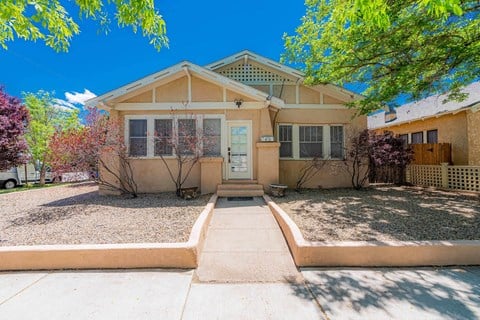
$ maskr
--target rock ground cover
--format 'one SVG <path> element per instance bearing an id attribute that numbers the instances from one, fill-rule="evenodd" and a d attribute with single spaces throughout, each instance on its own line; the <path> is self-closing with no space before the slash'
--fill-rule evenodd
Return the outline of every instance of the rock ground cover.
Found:
<path id="1" fill-rule="evenodd" d="M 102 196 L 98 194 L 98 186 L 91 183 L 84 183 L 65 186 L 11 193 L 0 195 L 0 246 L 58 244 L 86 244 L 182 242 L 187 241 L 194 223 L 209 200 L 209 196 L 202 196 L 196 199 L 187 201 L 176 197 L 174 193 L 142 194 L 136 199 L 120 196 Z"/>
<path id="2" fill-rule="evenodd" d="M 358 191 L 351 189 L 307 190 L 300 193 L 289 191 L 285 198 L 273 198 L 289 215 L 298 226 L 306 240 L 313 241 L 388 241 L 397 240 L 401 241 L 428 240 L 480 240 L 480 196 L 476 194 L 470 194 L 451 192 L 415 187 L 381 186 Z"/>

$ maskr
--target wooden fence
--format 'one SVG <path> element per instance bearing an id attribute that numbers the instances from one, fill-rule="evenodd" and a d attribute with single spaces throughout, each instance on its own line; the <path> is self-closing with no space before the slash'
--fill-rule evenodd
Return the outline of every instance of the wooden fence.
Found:
<path id="1" fill-rule="evenodd" d="M 420 165 L 439 165 L 442 163 L 452 163 L 451 158 L 451 143 L 440 143 L 434 144 L 431 143 L 427 144 L 412 144 L 408 146 L 413 150 L 414 158 L 411 164 Z"/>
<path id="2" fill-rule="evenodd" d="M 446 163 L 442 163 L 441 165 L 408 165 L 406 172 L 406 181 L 414 185 L 440 187 L 455 190 L 475 191 L 480 192 L 480 166 L 451 166 Z"/>

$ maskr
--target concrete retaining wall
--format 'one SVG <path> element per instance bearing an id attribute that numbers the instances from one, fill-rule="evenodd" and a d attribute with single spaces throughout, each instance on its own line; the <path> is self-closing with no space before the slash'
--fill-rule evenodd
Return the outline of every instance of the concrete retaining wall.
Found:
<path id="1" fill-rule="evenodd" d="M 458 265 L 480 265 L 480 241 L 474 240 L 440 241 L 419 241 L 405 242 L 399 241 L 379 242 L 375 241 L 321 242 L 314 242 L 306 241 L 297 226 L 285 212 L 267 196 L 263 196 L 280 226 L 292 253 L 296 265 L 300 267 L 327 266 L 350 266 L 354 267 L 377 266 L 435 266 Z"/>
<path id="2" fill-rule="evenodd" d="M 217 196 L 213 195 L 193 226 L 188 242 L 182 243 L 154 243 L 120 244 L 69 245 L 14 246 L 10 247 L 0 247 L 0 270 L 33 270 L 66 269 L 129 268 L 196 268 L 202 251 L 208 227 L 217 198 Z"/>

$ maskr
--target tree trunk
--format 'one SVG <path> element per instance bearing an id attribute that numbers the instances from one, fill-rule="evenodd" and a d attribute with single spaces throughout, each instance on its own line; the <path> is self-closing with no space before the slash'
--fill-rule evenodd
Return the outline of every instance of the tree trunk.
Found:
<path id="1" fill-rule="evenodd" d="M 45 164 L 43 162 L 40 168 L 40 177 L 39 184 L 40 186 L 44 186 L 45 184 L 46 168 Z"/>

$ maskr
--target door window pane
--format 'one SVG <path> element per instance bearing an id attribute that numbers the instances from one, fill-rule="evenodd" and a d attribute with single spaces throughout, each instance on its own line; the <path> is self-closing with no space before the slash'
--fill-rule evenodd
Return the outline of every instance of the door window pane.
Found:
<path id="1" fill-rule="evenodd" d="M 172 123 L 173 123 L 172 119 L 155 119 L 155 139 L 154 154 L 155 156 L 166 155 L 173 155 L 171 142 L 172 136 Z"/>
<path id="2" fill-rule="evenodd" d="M 284 158 L 293 156 L 292 143 L 292 126 L 290 125 L 280 125 L 279 127 L 279 131 L 280 153 L 280 157 L 284 157 Z"/>
<path id="3" fill-rule="evenodd" d="M 300 126 L 299 138 L 300 156 L 302 158 L 307 158 L 316 157 L 323 158 L 323 126 Z"/>
<path id="4" fill-rule="evenodd" d="M 331 126 L 330 129 L 330 136 L 331 140 L 330 144 L 331 148 L 331 158 L 334 159 L 343 159 L 344 155 L 344 137 L 343 126 Z"/>
<path id="5" fill-rule="evenodd" d="M 438 143 L 438 132 L 435 128 L 435 130 L 431 130 L 427 131 L 427 143 Z"/>
<path id="6" fill-rule="evenodd" d="M 133 120 L 132 118 L 129 122 L 129 156 L 147 156 L 147 119 L 137 120 Z"/>
<path id="7" fill-rule="evenodd" d="M 230 127 L 230 137 L 231 141 L 230 146 L 230 167 L 231 172 L 248 172 L 248 132 L 246 126 L 241 126 L 237 127 Z"/>
<path id="8" fill-rule="evenodd" d="M 203 146 L 203 155 L 216 156 L 221 155 L 221 119 L 203 119 L 203 139 L 204 137 Z"/>
<path id="9" fill-rule="evenodd" d="M 411 138 L 412 142 L 410 143 L 415 144 L 422 144 L 423 142 L 423 132 L 415 132 L 417 133 L 412 133 Z"/>

